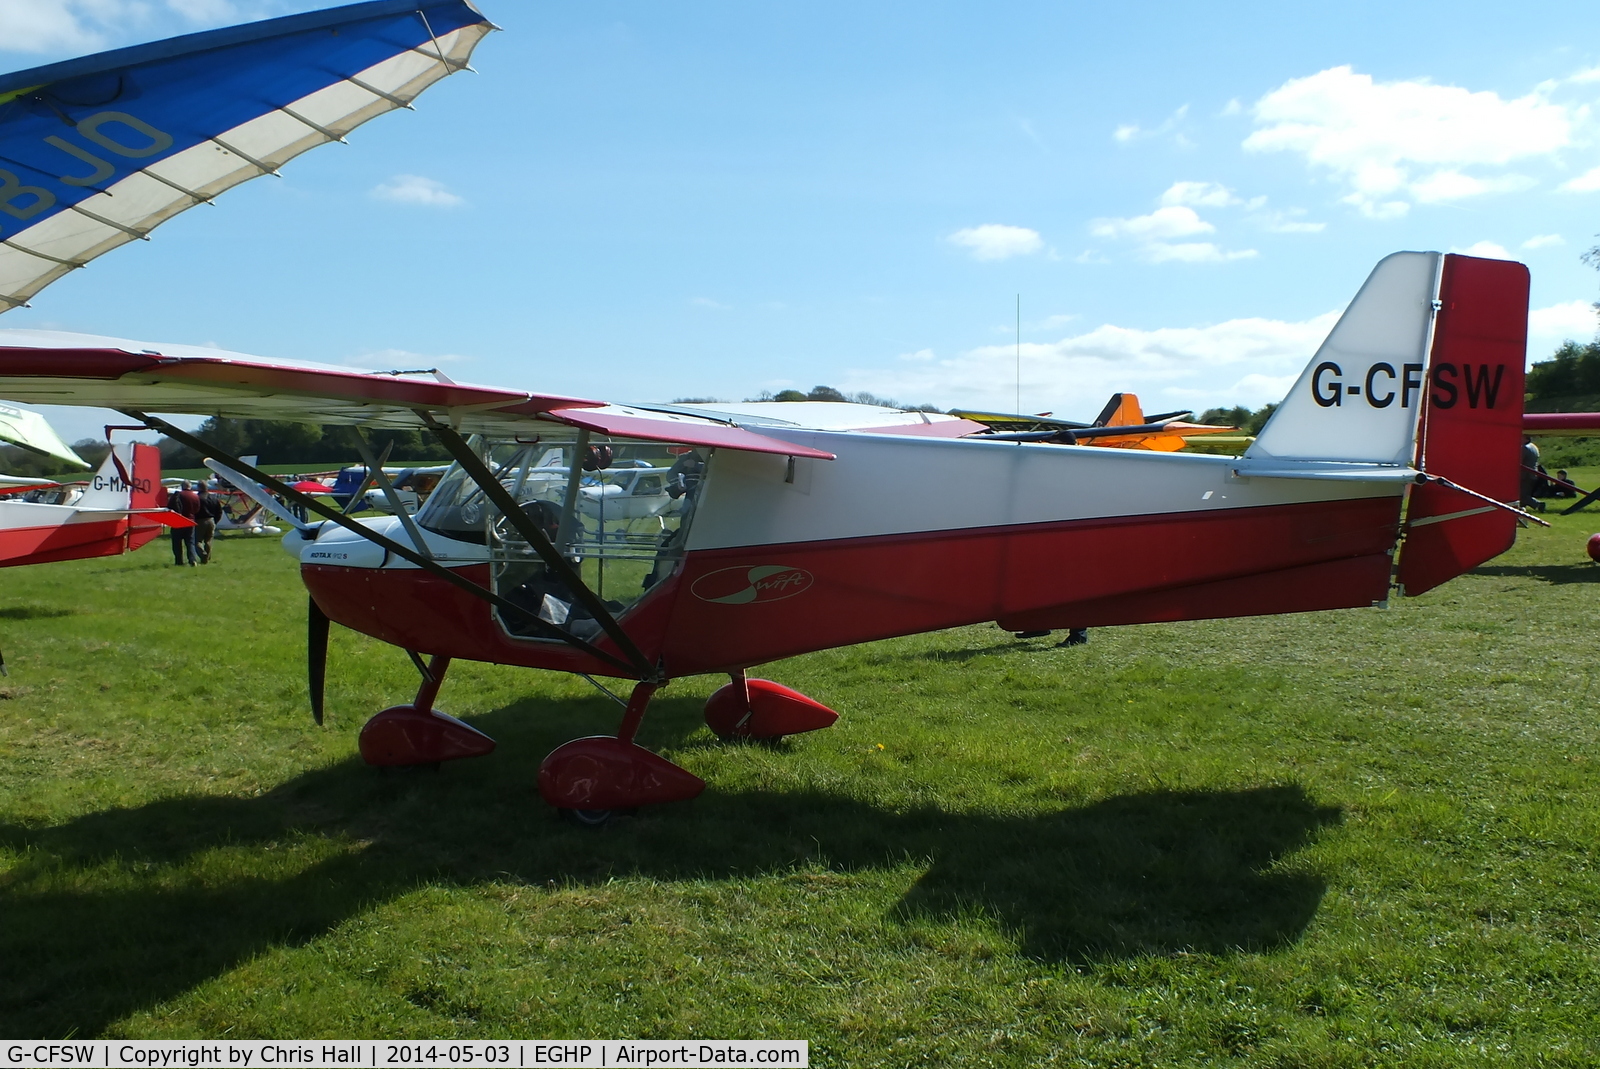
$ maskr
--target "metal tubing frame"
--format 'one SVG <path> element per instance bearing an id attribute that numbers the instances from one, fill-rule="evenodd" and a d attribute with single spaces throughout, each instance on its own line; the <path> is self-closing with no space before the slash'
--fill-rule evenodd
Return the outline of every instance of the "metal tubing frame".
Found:
<path id="1" fill-rule="evenodd" d="M 475 597 L 525 618 L 548 637 L 559 640 L 600 661 L 631 675 L 638 670 L 635 666 L 551 625 L 536 615 L 535 611 L 520 606 L 412 549 L 382 535 L 307 495 L 302 494 L 275 478 L 159 418 L 131 410 L 119 410 L 125 415 L 201 453 L 211 455 L 236 471 L 254 480 L 273 492 L 360 536 Z"/>
<path id="2" fill-rule="evenodd" d="M 405 508 L 390 480 L 379 462 L 375 460 L 369 444 L 356 426 L 351 425 L 349 429 L 364 462 L 368 465 L 369 471 L 379 486 L 419 553 L 432 559 L 433 555 L 410 514 Z"/>
<path id="3" fill-rule="evenodd" d="M 550 569 L 567 587 L 629 660 L 641 680 L 660 682 L 660 673 L 613 616 L 595 592 L 589 589 L 578 573 L 520 507 L 510 494 L 460 435 L 425 412 L 418 412 L 420 417 L 468 475 Z"/>

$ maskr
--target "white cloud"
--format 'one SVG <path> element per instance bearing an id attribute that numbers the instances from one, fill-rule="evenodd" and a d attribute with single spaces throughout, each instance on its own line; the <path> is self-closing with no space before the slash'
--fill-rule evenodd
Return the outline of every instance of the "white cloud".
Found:
<path id="1" fill-rule="evenodd" d="M 373 189 L 371 194 L 376 198 L 396 203 L 445 208 L 457 207 L 465 202 L 462 197 L 448 191 L 442 183 L 419 175 L 398 174 Z"/>
<path id="2" fill-rule="evenodd" d="M 23 52 L 88 51 L 103 47 L 105 38 L 84 19 L 83 6 L 66 0 L 0 0 L 0 50 Z"/>
<path id="3" fill-rule="evenodd" d="M 1467 174 L 1462 168 L 1499 168 L 1521 159 L 1547 156 L 1571 144 L 1573 128 L 1587 118 L 1587 107 L 1569 107 L 1549 100 L 1547 85 L 1517 99 L 1419 80 L 1380 83 L 1343 65 L 1286 82 L 1257 101 L 1252 112 L 1259 128 L 1242 143 L 1248 152 L 1298 152 L 1314 167 L 1326 169 L 1350 188 L 1345 200 L 1373 218 L 1395 218 L 1406 213 L 1410 201 L 1444 201 L 1526 187 L 1530 180 L 1518 175 L 1483 176 Z"/>
<path id="4" fill-rule="evenodd" d="M 1268 232 L 1281 233 L 1320 233 L 1326 228 L 1326 223 L 1306 221 L 1298 217 L 1305 215 L 1305 209 L 1293 208 L 1271 213 L 1263 219 L 1263 223 Z"/>
<path id="5" fill-rule="evenodd" d="M 1591 337 L 1597 333 L 1597 317 L 1595 307 L 1590 302 L 1583 300 L 1574 300 L 1542 308 L 1531 310 L 1529 314 L 1529 336 L 1546 339 L 1564 340 L 1568 338 Z"/>
<path id="6" fill-rule="evenodd" d="M 1560 234 L 1547 234 L 1531 237 L 1522 243 L 1520 248 L 1527 249 L 1535 249 L 1550 246 L 1564 245 L 1565 241 Z"/>
<path id="7" fill-rule="evenodd" d="M 695 306 L 708 308 L 716 310 L 729 310 L 731 306 L 706 297 L 693 297 L 689 302 Z"/>
<path id="8" fill-rule="evenodd" d="M 979 226 L 961 229 L 948 236 L 947 241 L 970 250 L 974 258 L 981 261 L 1001 260 L 1015 256 L 1035 253 L 1043 249 L 1043 242 L 1040 234 L 1032 229 L 999 224 L 985 224 Z"/>
<path id="9" fill-rule="evenodd" d="M 1145 330 L 1108 325 L 1052 343 L 1022 343 L 1022 401 L 1028 410 L 1052 409 L 1064 415 L 1093 415 L 1111 392 L 1128 389 L 1139 394 L 1147 410 L 1243 403 L 1253 406 L 1281 399 L 1337 319 L 1336 311 L 1300 323 L 1248 317 L 1202 327 Z M 846 375 L 842 389 L 924 400 L 946 407 L 958 404 L 1009 410 L 1015 402 L 1017 347 L 1013 344 L 995 344 L 945 358 L 925 349 L 886 368 L 854 370 Z"/>
<path id="10" fill-rule="evenodd" d="M 1522 191 L 1535 184 L 1534 180 L 1527 176 L 1515 174 L 1499 176 L 1487 179 L 1469 175 L 1453 170 L 1440 170 L 1412 183 L 1410 189 L 1416 200 L 1422 203 L 1434 203 L 1460 199 L 1489 193 Z"/>
<path id="11" fill-rule="evenodd" d="M 1091 222 L 1090 229 L 1094 235 L 1107 238 L 1128 237 L 1139 239 L 1166 239 L 1214 232 L 1216 227 L 1200 218 L 1193 208 L 1185 206 L 1169 206 L 1159 208 L 1148 215 L 1126 218 L 1097 219 Z"/>
<path id="12" fill-rule="evenodd" d="M 1464 248 L 1452 248 L 1451 251 L 1475 257 L 1509 260 L 1514 258 L 1501 244 L 1485 240 Z"/>
<path id="13" fill-rule="evenodd" d="M 1152 262 L 1158 263 L 1171 261 L 1196 263 L 1201 262 L 1224 262 L 1255 257 L 1259 254 L 1254 249 L 1236 250 L 1223 250 L 1211 242 L 1172 243 L 1150 242 L 1141 251 Z"/>
<path id="14" fill-rule="evenodd" d="M 0 0 L 0 51 L 39 53 L 44 52 L 89 52 L 107 47 L 131 31 L 146 31 L 161 7 L 198 26 L 240 21 L 245 17 L 231 0 L 91 0 Z"/>
<path id="15" fill-rule="evenodd" d="M 1126 143 L 1136 140 L 1155 137 L 1174 132 L 1186 116 L 1189 106 L 1186 104 L 1181 106 L 1158 127 L 1146 130 L 1135 124 L 1126 124 L 1116 127 L 1113 133 L 1113 138 L 1120 143 Z M 1178 134 L 1178 139 L 1181 144 L 1188 145 L 1187 139 Z"/>
<path id="16" fill-rule="evenodd" d="M 1163 206 L 1174 206 L 1185 205 L 1189 206 L 1224 207 L 1241 203 L 1240 199 L 1229 190 L 1218 183 L 1189 181 L 1177 181 L 1159 197 L 1159 204 Z"/>
<path id="17" fill-rule="evenodd" d="M 1242 114 L 1243 108 L 1237 97 L 1229 100 L 1219 114 L 1221 117 L 1230 117 Z"/>
<path id="18" fill-rule="evenodd" d="M 1575 192 L 1593 192 L 1600 191 L 1600 166 L 1593 169 L 1562 184 L 1558 188 L 1564 191 Z"/>
<path id="19" fill-rule="evenodd" d="M 1151 263 L 1178 262 L 1223 262 L 1257 256 L 1256 250 L 1225 251 L 1212 242 L 1175 242 L 1167 240 L 1213 233 L 1217 229 L 1185 204 L 1168 203 L 1148 215 L 1125 218 L 1106 218 L 1091 221 L 1090 230 L 1095 236 L 1112 239 L 1129 238 L 1139 242 L 1138 254 Z M 1192 198 L 1198 203 L 1226 203 L 1231 194 L 1222 187 L 1213 184 L 1178 182 L 1162 195 L 1162 201 Z"/>
<path id="20" fill-rule="evenodd" d="M 167 6 L 192 21 L 218 24 L 236 19 L 240 16 L 231 0 L 166 0 Z"/>

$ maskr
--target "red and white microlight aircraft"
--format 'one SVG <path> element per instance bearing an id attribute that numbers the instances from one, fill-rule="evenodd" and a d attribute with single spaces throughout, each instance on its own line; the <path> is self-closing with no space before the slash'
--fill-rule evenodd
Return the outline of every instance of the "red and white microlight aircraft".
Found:
<path id="1" fill-rule="evenodd" d="M 153 445 L 117 445 L 88 483 L 64 485 L 47 480 L 0 476 L 0 568 L 122 554 L 139 548 L 159 535 L 163 525 L 192 526 L 192 522 L 155 505 L 160 483 L 160 453 Z M 0 440 L 86 469 L 90 466 L 68 448 L 39 414 L 0 404 Z"/>
<path id="2" fill-rule="evenodd" d="M 549 754 L 538 773 L 543 798 L 583 820 L 699 794 L 703 781 L 632 741 L 654 692 L 681 676 L 725 672 L 732 680 L 708 700 L 705 717 L 720 736 L 777 737 L 829 726 L 837 714 L 793 690 L 746 675 L 753 666 L 809 651 L 986 621 L 1019 631 L 1364 607 L 1433 587 L 1510 547 L 1515 531 L 1529 274 L 1520 263 L 1409 251 L 1382 260 L 1252 445 L 1238 457 L 1081 447 L 1040 433 L 1004 434 L 967 419 L 850 404 L 623 405 L 82 336 L 0 336 L 0 397 L 112 407 L 212 456 L 211 466 L 297 528 L 285 538 L 310 592 L 311 699 L 319 720 L 328 620 L 408 650 L 424 677 L 414 701 L 377 713 L 361 732 L 361 753 L 373 765 L 428 764 L 490 751 L 486 735 L 432 708 L 452 659 L 462 658 L 633 680 L 617 734 L 573 740 Z M 421 510 L 358 520 L 305 496 L 152 415 L 153 411 L 428 430 L 457 460 Z M 581 509 L 585 473 L 612 470 L 648 462 L 681 505 L 644 518 Z M 272 495 L 301 504 L 321 519 L 300 524 Z"/>

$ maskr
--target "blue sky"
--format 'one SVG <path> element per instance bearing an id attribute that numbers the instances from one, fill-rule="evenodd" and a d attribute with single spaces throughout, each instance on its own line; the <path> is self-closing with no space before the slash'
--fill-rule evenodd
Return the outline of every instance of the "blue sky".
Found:
<path id="1" fill-rule="evenodd" d="M 506 30 L 480 45 L 471 73 L 446 79 L 417 103 L 289 164 L 282 179 L 257 179 L 47 289 L 0 326 L 66 329 L 364 366 L 439 366 L 459 380 L 628 401 L 707 396 L 730 399 L 823 383 L 919 403 L 1011 408 L 1016 398 L 1016 302 L 1021 301 L 1021 403 L 1027 410 L 1091 417 L 1113 389 L 1137 390 L 1149 410 L 1277 400 L 1377 259 L 1397 249 L 1471 250 L 1523 260 L 1533 269 L 1533 359 L 1570 337 L 1591 338 L 1600 275 L 1579 261 L 1600 226 L 1600 5 L 1552 3 L 1518 16 L 1503 4 L 1234 5 L 547 3 L 483 0 L 484 11 Z M 243 0 L 0 0 L 0 64 L 11 70 L 186 31 L 325 5 Z M 91 434 L 98 419 L 85 413 L 56 420 L 68 438 Z"/>

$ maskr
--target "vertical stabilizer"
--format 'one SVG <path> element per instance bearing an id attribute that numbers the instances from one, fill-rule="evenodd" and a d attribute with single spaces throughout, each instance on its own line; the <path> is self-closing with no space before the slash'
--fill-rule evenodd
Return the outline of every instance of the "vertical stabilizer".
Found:
<path id="1" fill-rule="evenodd" d="M 1406 466 L 1412 461 L 1441 256 L 1432 252 L 1399 252 L 1380 261 L 1291 390 L 1245 454 L 1250 459 L 1363 462 Z"/>
<path id="2" fill-rule="evenodd" d="M 1452 255 L 1444 257 L 1440 301 L 1416 466 L 1505 503 L 1519 500 L 1529 281 L 1528 269 L 1520 263 Z M 1427 485 L 1412 488 L 1397 579 L 1405 594 L 1419 594 L 1507 550 L 1515 540 L 1516 516 L 1446 487 Z"/>
<path id="3" fill-rule="evenodd" d="M 125 477 L 131 477 L 134 463 L 134 446 L 130 444 L 114 446 L 91 480 L 89 487 L 76 504 L 81 509 L 127 509 L 132 507 L 130 489 Z"/>

